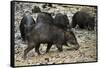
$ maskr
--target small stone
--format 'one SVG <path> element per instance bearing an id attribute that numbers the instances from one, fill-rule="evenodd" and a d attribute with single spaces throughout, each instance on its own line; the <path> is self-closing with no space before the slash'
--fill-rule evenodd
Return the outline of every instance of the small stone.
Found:
<path id="1" fill-rule="evenodd" d="M 46 61 L 49 62 L 49 58 L 45 58 Z"/>

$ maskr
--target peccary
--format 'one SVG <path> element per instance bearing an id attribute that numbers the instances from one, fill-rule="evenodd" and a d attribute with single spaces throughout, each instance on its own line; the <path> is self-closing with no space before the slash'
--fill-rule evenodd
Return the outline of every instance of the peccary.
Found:
<path id="1" fill-rule="evenodd" d="M 32 30 L 34 26 L 35 22 L 31 15 L 25 15 L 22 19 L 19 27 L 20 29 L 21 36 L 23 41 L 26 41 L 27 40 L 29 35 L 30 35 L 30 33 Z"/>
<path id="2" fill-rule="evenodd" d="M 54 19 L 54 24 L 59 27 L 65 30 L 70 29 L 69 21 L 67 15 L 66 15 L 60 13 L 56 14 L 56 15 Z"/>
<path id="3" fill-rule="evenodd" d="M 24 58 L 26 58 L 27 53 L 34 48 L 35 48 L 36 54 L 37 52 L 40 56 L 39 48 L 41 43 L 44 43 L 42 44 L 47 43 L 48 44 L 47 47 L 46 53 L 49 51 L 52 45 L 52 44 L 56 44 L 56 48 L 57 47 L 59 51 L 60 51 L 64 50 L 62 49 L 62 45 L 67 45 L 67 43 L 73 44 L 74 45 L 72 49 L 73 49 L 77 50 L 79 47 L 79 45 L 73 32 L 72 31 L 68 31 L 68 32 L 64 30 L 63 29 L 56 26 L 57 25 L 51 24 L 54 22 L 52 21 L 53 19 L 50 15 L 46 13 L 41 13 L 43 14 L 39 14 L 37 18 L 36 23 L 30 34 L 28 41 L 28 45 L 26 49 L 24 51 Z"/>
<path id="4" fill-rule="evenodd" d="M 80 11 L 76 12 L 72 18 L 72 28 L 75 28 L 77 24 L 78 25 L 80 25 L 78 26 L 82 29 L 94 30 L 95 22 L 95 18 L 91 16 L 87 13 L 85 12 Z"/>

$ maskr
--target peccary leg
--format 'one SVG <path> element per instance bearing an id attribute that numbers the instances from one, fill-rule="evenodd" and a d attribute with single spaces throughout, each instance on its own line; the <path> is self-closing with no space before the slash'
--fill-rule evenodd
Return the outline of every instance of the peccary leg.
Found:
<path id="1" fill-rule="evenodd" d="M 80 25 L 79 23 L 79 27 L 82 29 L 84 29 L 84 25 Z"/>
<path id="2" fill-rule="evenodd" d="M 48 53 L 52 45 L 50 42 L 47 46 L 46 53 Z"/>
<path id="3" fill-rule="evenodd" d="M 40 55 L 39 49 L 40 45 L 41 44 L 36 44 L 35 47 L 35 52 L 39 53 L 37 54 Z"/>
<path id="4" fill-rule="evenodd" d="M 70 46 L 66 43 L 66 45 L 63 45 L 68 47 Z"/>
<path id="5" fill-rule="evenodd" d="M 63 45 L 56 44 L 57 47 L 60 53 L 61 52 L 63 51 L 62 46 Z"/>
<path id="6" fill-rule="evenodd" d="M 34 48 L 34 44 L 28 44 L 28 46 L 24 51 L 24 53 L 23 58 L 26 59 L 27 53 Z"/>
<path id="7" fill-rule="evenodd" d="M 75 28 L 77 24 L 76 21 L 75 23 L 73 19 L 72 28 Z"/>

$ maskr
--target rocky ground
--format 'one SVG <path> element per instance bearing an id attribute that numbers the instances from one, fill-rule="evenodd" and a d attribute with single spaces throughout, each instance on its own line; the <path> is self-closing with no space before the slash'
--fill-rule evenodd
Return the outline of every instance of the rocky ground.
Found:
<path id="1" fill-rule="evenodd" d="M 44 4 L 29 3 L 31 4 L 27 3 L 15 3 L 15 65 L 17 66 L 32 65 L 49 64 L 53 64 L 68 63 L 83 62 L 96 61 L 97 59 L 97 55 L 96 51 L 97 53 L 96 46 L 97 48 L 96 39 L 97 39 L 96 36 L 96 30 L 92 31 L 90 31 L 83 29 L 85 30 L 79 29 L 77 28 L 73 30 L 74 33 L 80 46 L 79 50 L 68 50 L 68 47 L 64 46 L 63 47 L 63 52 L 59 52 L 55 46 L 53 45 L 49 52 L 50 53 L 44 54 L 45 53 L 47 44 L 41 44 L 40 50 L 42 54 L 43 55 L 37 55 L 34 50 L 34 49 L 27 54 L 28 58 L 25 60 L 24 61 L 22 57 L 24 52 L 24 51 L 27 46 L 27 44 L 26 44 L 21 40 L 19 28 L 20 22 L 22 18 L 25 13 L 30 13 L 36 21 L 37 14 L 39 13 L 33 13 L 32 10 L 33 9 L 35 5 L 40 7 L 41 11 L 45 11 L 51 13 L 55 14 L 54 15 L 59 12 L 66 14 L 67 14 L 68 17 L 71 23 L 71 19 L 74 13 L 78 11 L 83 9 L 84 7 L 89 9 L 90 12 L 88 12 L 93 14 L 91 15 L 95 15 L 94 11 L 94 7 L 79 6 L 65 5 L 54 5 L 53 3 L 53 7 L 46 7 L 44 10 L 41 6 Z"/>

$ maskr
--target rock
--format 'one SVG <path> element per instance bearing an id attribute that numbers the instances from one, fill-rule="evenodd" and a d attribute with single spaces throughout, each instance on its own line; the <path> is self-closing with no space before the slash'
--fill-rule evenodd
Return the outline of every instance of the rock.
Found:
<path id="1" fill-rule="evenodd" d="M 46 61 L 49 62 L 49 58 L 45 58 Z"/>

